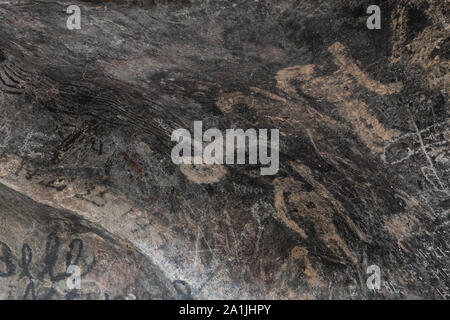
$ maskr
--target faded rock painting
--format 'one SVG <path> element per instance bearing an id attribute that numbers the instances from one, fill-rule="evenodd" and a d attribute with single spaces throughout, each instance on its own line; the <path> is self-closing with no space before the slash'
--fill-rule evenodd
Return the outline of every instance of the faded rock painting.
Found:
<path id="1" fill-rule="evenodd" d="M 81 8 L 82 24 L 79 30 L 66 29 L 68 1 L 22 1 L 0 3 L 0 299 L 426 299 L 449 299 L 449 196 L 448 11 L 444 0 L 378 1 L 382 13 L 381 30 L 370 30 L 366 27 L 368 0 L 192 1 L 69 1 Z M 204 129 L 277 129 L 279 133 L 279 169 L 274 175 L 260 175 L 261 164 L 173 164 L 171 132 L 184 127 L 191 133 L 194 121 L 202 121 Z M 374 265 L 381 269 L 381 287 L 375 291 L 367 286 L 368 267 Z M 68 266 L 80 266 L 82 287 L 70 290 Z"/>

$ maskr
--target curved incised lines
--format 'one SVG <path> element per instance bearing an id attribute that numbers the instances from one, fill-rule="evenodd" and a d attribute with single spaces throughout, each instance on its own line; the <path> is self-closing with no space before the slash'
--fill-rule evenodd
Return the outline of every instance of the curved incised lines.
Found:
<path id="1" fill-rule="evenodd" d="M 8 60 L 4 53 L 0 51 L 0 90 L 6 93 L 11 94 L 20 94 L 24 93 L 26 83 L 30 80 L 30 74 L 22 68 L 15 62 Z"/>

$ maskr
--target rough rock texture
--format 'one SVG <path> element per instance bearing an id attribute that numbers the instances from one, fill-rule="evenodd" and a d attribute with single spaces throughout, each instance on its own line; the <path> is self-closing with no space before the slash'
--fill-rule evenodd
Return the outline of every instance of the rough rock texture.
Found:
<path id="1" fill-rule="evenodd" d="M 330 0 L 78 1 L 8 1 L 0 1 L 0 298 L 163 299 L 203 298 L 340 299 L 449 298 L 450 274 L 449 211 L 450 207 L 449 102 L 449 8 L 447 0 Z M 260 176 L 259 165 L 177 166 L 170 160 L 172 130 L 193 127 L 193 120 L 202 120 L 205 128 L 271 128 L 280 130 L 280 171 L 274 176 Z M 368 30 L 366 7 L 378 3 L 382 10 L 382 30 Z M 83 270 L 81 290 L 68 290 L 66 268 L 75 263 Z M 73 3 L 81 7 L 81 30 L 68 30 L 66 8 Z M 367 290 L 368 265 L 380 266 L 382 283 L 380 291 Z"/>

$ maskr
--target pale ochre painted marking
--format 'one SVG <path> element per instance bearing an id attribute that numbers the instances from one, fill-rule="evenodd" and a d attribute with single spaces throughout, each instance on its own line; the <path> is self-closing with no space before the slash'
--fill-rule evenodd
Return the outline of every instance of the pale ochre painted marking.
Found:
<path id="1" fill-rule="evenodd" d="M 354 98 L 354 93 L 359 85 L 381 95 L 387 95 L 400 92 L 403 86 L 400 82 L 386 85 L 372 79 L 357 66 L 356 62 L 349 57 L 344 46 L 338 42 L 329 47 L 329 52 L 333 55 L 335 64 L 340 68 L 331 75 L 325 76 L 316 76 L 315 73 L 317 66 L 311 64 L 307 65 L 290 67 L 280 70 L 275 77 L 277 81 L 277 87 L 285 92 L 294 98 L 300 98 L 292 84 L 292 80 L 297 80 L 301 81 L 300 88 L 307 94 L 318 100 L 327 101 L 336 105 L 338 111 L 346 120 L 350 122 L 361 140 L 374 154 L 379 154 L 383 152 L 383 145 L 395 137 L 399 135 L 398 131 L 385 128 L 371 112 L 368 107 L 364 102 Z"/>

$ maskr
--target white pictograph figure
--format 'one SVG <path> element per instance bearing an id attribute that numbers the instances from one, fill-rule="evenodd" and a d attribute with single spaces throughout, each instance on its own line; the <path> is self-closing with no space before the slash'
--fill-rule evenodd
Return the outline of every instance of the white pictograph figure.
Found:
<path id="1" fill-rule="evenodd" d="M 414 131 L 394 139 L 388 144 L 384 148 L 382 159 L 387 163 L 393 165 L 404 163 L 412 161 L 412 157 L 423 157 L 423 164 L 420 170 L 428 182 L 432 185 L 434 190 L 445 194 L 450 195 L 448 180 L 450 173 L 450 154 L 449 150 L 450 144 L 450 120 L 435 124 L 424 129 L 420 130 L 414 122 L 413 127 Z"/>

